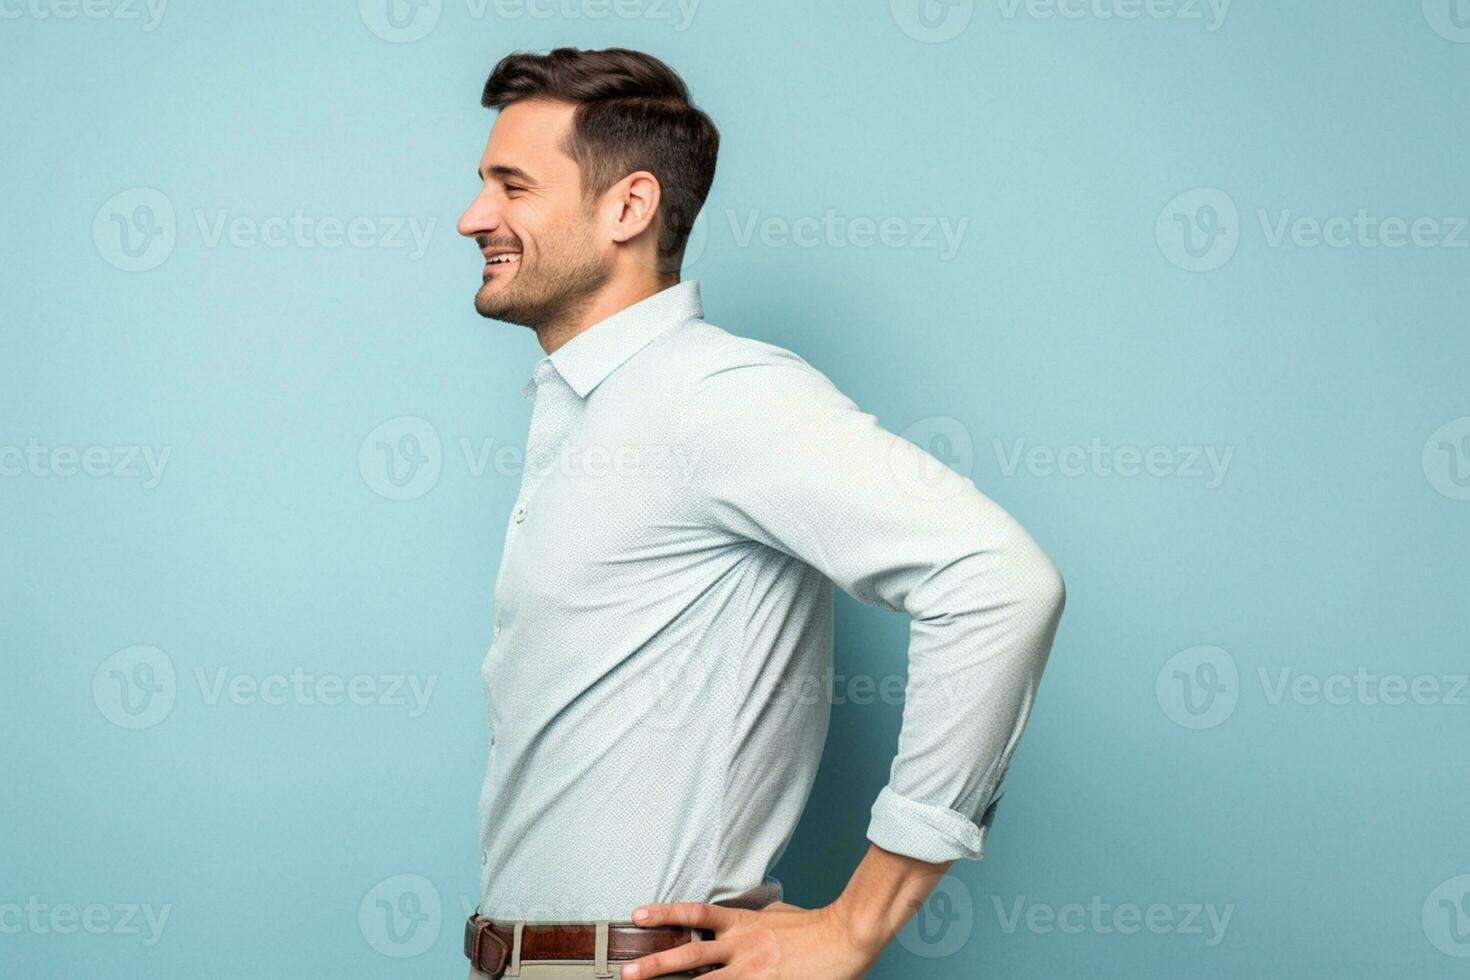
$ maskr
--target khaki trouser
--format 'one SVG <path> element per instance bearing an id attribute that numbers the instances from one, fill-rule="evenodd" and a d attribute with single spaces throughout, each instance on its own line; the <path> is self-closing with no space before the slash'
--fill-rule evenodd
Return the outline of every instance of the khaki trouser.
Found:
<path id="1" fill-rule="evenodd" d="M 517 976 L 523 980 L 596 980 L 607 975 L 597 973 L 597 963 L 592 959 L 521 960 L 517 975 L 515 958 L 513 954 L 507 963 L 506 980 L 512 980 Z M 697 974 L 680 972 L 662 975 L 669 980 L 694 980 Z M 613 978 L 621 979 L 620 963 L 627 961 L 609 960 L 607 966 Z M 488 980 L 488 975 L 471 967 L 467 980 Z M 514 920 L 497 920 L 503 925 L 514 925 Z"/>

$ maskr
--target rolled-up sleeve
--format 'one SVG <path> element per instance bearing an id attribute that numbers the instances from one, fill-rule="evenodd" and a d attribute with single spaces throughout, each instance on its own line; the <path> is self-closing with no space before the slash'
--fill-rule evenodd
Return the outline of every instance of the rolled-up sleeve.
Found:
<path id="1" fill-rule="evenodd" d="M 1064 583 L 1054 564 L 1019 523 L 962 476 L 919 447 L 886 430 L 800 357 L 780 348 L 755 344 L 746 358 L 706 374 L 684 407 L 695 447 L 695 489 L 714 526 L 803 560 L 861 602 L 911 615 L 908 674 L 900 737 L 888 782 L 873 804 L 867 838 L 884 849 L 933 863 L 981 857 L 1003 777 L 1027 721 L 1064 605 Z"/>

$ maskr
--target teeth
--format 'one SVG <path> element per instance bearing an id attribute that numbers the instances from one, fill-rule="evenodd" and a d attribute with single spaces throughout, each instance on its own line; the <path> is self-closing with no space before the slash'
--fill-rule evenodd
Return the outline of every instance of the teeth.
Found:
<path id="1" fill-rule="evenodd" d="M 487 264 L 502 264 L 509 263 L 519 260 L 519 254 L 503 254 L 491 258 L 487 260 Z"/>

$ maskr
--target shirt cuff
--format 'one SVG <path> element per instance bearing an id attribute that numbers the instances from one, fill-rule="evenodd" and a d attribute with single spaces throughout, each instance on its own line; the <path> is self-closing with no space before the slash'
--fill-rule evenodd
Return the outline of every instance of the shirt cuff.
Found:
<path id="1" fill-rule="evenodd" d="M 902 796 L 885 785 L 872 807 L 867 839 L 888 851 L 932 863 L 942 863 L 962 859 L 978 859 L 983 857 L 984 843 L 1000 796 L 995 797 L 986 808 L 979 823 L 950 808 L 920 803 Z"/>

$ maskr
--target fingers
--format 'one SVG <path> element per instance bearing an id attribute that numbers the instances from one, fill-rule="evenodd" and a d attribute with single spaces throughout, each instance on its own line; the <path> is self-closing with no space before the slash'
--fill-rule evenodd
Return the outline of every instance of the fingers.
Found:
<path id="1" fill-rule="evenodd" d="M 623 965 L 621 976 L 627 980 L 643 980 L 672 973 L 687 972 L 700 966 L 725 964 L 733 951 L 731 943 L 717 939 L 685 943 L 673 949 L 650 955 Z M 745 911 L 704 903 L 685 902 L 681 903 L 658 903 L 642 906 L 634 910 L 632 918 L 636 925 L 643 927 L 675 925 L 710 930 L 718 936 L 735 925 Z"/>
<path id="2" fill-rule="evenodd" d="M 644 980 L 648 978 L 693 971 L 696 967 L 725 964 L 733 952 L 733 942 L 720 940 L 685 943 L 672 949 L 644 957 L 621 965 L 621 980 Z"/>
<path id="3" fill-rule="evenodd" d="M 710 929 L 718 933 L 734 925 L 742 911 L 722 906 L 691 902 L 687 903 L 662 903 L 643 906 L 634 911 L 632 917 L 635 924 L 639 926 L 676 925 Z"/>

